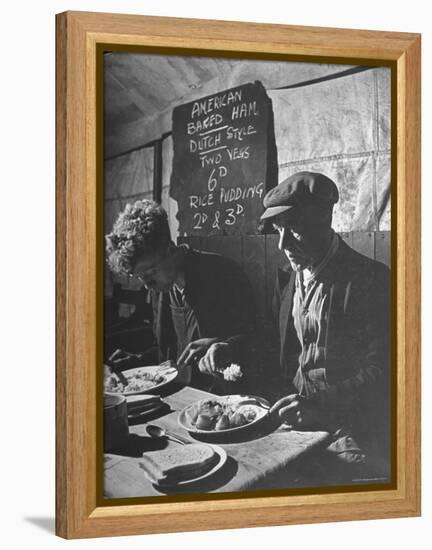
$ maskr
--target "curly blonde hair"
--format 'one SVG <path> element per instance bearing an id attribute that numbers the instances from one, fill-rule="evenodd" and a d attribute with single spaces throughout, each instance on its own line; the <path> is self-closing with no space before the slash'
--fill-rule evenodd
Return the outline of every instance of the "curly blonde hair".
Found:
<path id="1" fill-rule="evenodd" d="M 134 204 L 127 204 L 123 212 L 119 214 L 115 222 L 111 233 L 105 236 L 106 243 L 107 263 L 113 272 L 119 274 L 128 274 L 132 272 L 138 260 L 147 254 L 162 251 L 168 246 L 171 240 L 167 214 L 165 210 L 157 203 L 151 200 L 137 200 Z"/>

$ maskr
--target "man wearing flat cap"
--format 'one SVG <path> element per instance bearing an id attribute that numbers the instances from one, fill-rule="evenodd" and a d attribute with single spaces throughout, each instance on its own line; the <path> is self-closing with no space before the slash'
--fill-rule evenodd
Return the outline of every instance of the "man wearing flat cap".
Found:
<path id="1" fill-rule="evenodd" d="M 371 473 L 380 479 L 389 478 L 389 456 L 390 418 L 389 407 L 390 353 L 390 290 L 389 271 L 387 267 L 354 251 L 331 228 L 333 207 L 339 198 L 337 186 L 331 179 L 321 173 L 301 172 L 289 177 L 267 193 L 264 199 L 265 211 L 261 219 L 268 220 L 279 235 L 279 250 L 285 254 L 289 261 L 287 268 L 278 272 L 274 298 L 274 305 L 278 323 L 280 340 L 280 362 L 283 376 L 289 386 L 284 396 L 273 407 L 273 411 L 283 420 L 297 429 L 322 429 L 331 433 L 332 439 L 324 455 L 342 476 L 351 480 Z"/>

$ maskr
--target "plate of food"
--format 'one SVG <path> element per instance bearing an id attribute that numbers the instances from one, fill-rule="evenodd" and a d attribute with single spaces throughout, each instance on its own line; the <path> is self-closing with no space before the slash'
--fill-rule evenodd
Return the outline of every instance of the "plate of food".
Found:
<path id="1" fill-rule="evenodd" d="M 176 379 L 178 375 L 178 370 L 174 367 L 166 368 L 159 366 L 145 366 L 126 370 L 122 372 L 123 376 L 121 380 L 114 372 L 105 377 L 104 388 L 105 392 L 112 393 L 118 393 L 127 396 L 135 395 L 139 394 L 152 393 L 159 390 Z"/>
<path id="2" fill-rule="evenodd" d="M 212 476 L 222 468 L 227 460 L 227 454 L 224 449 L 216 445 L 211 445 L 199 443 L 191 443 L 183 446 L 176 445 L 170 446 L 162 451 L 148 452 L 144 453 L 142 459 L 139 464 L 149 481 L 158 488 L 179 488 L 197 483 L 207 478 Z"/>
<path id="3" fill-rule="evenodd" d="M 192 434 L 201 434 L 205 435 L 214 434 L 229 434 L 234 433 L 256 424 L 264 419 L 267 415 L 270 408 L 269 402 L 263 398 L 254 396 L 238 395 L 229 395 L 227 396 L 217 396 L 210 398 L 200 400 L 190 405 L 182 410 L 179 415 L 178 421 L 180 425 Z"/>

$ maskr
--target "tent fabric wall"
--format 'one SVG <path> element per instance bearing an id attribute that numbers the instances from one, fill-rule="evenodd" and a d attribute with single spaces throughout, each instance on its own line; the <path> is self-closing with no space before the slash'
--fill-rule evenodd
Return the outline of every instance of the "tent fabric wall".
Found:
<path id="1" fill-rule="evenodd" d="M 105 161 L 104 185 L 105 195 L 105 231 L 109 232 L 115 219 L 123 203 L 130 202 L 137 199 L 150 196 L 151 197 L 153 193 L 153 148 L 143 148 L 121 156 Z"/>
<path id="2" fill-rule="evenodd" d="M 337 231 L 349 231 L 390 230 L 390 69 L 379 68 L 303 87 L 268 92 L 273 102 L 279 170 L 279 182 L 295 172 L 306 170 L 324 172 L 338 184 L 341 199 L 334 210 L 334 226 Z"/>

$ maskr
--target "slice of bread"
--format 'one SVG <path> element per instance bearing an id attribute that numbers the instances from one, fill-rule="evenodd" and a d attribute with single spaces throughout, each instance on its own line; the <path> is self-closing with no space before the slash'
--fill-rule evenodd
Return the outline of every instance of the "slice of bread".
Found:
<path id="1" fill-rule="evenodd" d="M 198 443 L 193 443 L 182 446 L 177 446 L 160 451 L 148 452 L 144 453 L 140 465 L 151 481 L 158 484 L 169 483 L 176 483 L 197 477 L 203 475 L 213 467 L 217 455 L 210 445 Z"/>

